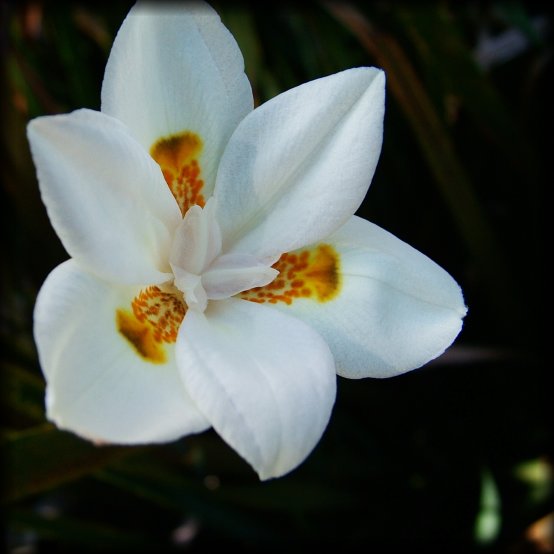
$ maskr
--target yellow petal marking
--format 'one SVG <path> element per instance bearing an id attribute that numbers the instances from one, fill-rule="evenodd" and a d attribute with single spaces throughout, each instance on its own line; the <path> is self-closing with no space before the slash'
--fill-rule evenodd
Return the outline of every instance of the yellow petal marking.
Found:
<path id="1" fill-rule="evenodd" d="M 272 303 L 283 302 L 289 305 L 297 298 L 309 298 L 322 302 L 330 301 L 338 294 L 340 287 L 340 260 L 339 255 L 333 247 L 327 244 L 321 244 L 315 247 L 283 254 L 273 267 L 280 272 L 276 279 L 269 284 L 262 287 L 257 287 L 240 293 L 240 298 L 259 303 Z"/>
<path id="2" fill-rule="evenodd" d="M 121 309 L 116 309 L 116 322 L 118 330 L 140 356 L 146 361 L 156 364 L 164 364 L 167 360 L 164 344 L 170 344 L 176 341 L 178 330 L 186 312 L 185 305 L 179 297 L 173 293 L 163 292 L 157 285 L 145 288 L 131 301 L 131 310 Z"/>
<path id="3" fill-rule="evenodd" d="M 184 216 L 190 207 L 196 204 L 202 208 L 205 204 L 205 199 L 202 193 L 204 182 L 201 176 L 201 169 L 199 165 L 198 158 L 202 148 L 202 141 L 198 135 L 188 130 L 180 133 L 159 139 L 151 148 L 150 153 L 152 157 L 160 166 L 165 179 Z"/>

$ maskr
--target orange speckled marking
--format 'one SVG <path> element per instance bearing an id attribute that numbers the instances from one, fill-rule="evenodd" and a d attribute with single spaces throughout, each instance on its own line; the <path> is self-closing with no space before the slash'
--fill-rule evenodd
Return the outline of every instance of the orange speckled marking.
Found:
<path id="1" fill-rule="evenodd" d="M 201 170 L 197 160 L 202 148 L 202 142 L 199 136 L 189 130 L 180 133 L 159 139 L 151 148 L 150 153 L 152 157 L 161 167 L 164 177 L 184 216 L 190 207 L 196 204 L 202 208 L 205 204 L 205 199 L 202 193 L 204 182 L 200 176 Z"/>
<path id="2" fill-rule="evenodd" d="M 131 304 L 132 312 L 120 309 L 116 310 L 116 321 L 119 332 L 127 339 L 141 357 L 150 362 L 160 364 L 166 362 L 166 354 L 163 343 L 175 343 L 177 336 L 178 330 L 186 312 L 185 304 L 174 294 L 161 291 L 157 286 L 151 286 L 141 291 L 133 300 Z"/>
<path id="3" fill-rule="evenodd" d="M 273 267 L 280 272 L 274 281 L 262 287 L 257 287 L 241 293 L 241 298 L 258 303 L 271 303 L 284 302 L 289 305 L 297 298 L 313 298 L 321 302 L 329 301 L 337 295 L 340 288 L 339 262 L 339 255 L 331 245 L 322 244 L 312 249 L 305 249 L 283 254 Z"/>

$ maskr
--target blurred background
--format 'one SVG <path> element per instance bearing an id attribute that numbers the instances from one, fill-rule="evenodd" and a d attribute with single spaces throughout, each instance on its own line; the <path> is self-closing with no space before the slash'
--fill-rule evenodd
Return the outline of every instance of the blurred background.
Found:
<path id="1" fill-rule="evenodd" d="M 2 236 L 1 367 L 3 410 L 2 457 L 3 535 L 6 551 L 16 554 L 56 552 L 206 552 L 224 546 L 244 552 L 290 552 L 321 548 L 342 552 L 553 552 L 551 377 L 551 263 L 550 216 L 552 96 L 552 19 L 547 3 L 503 2 L 397 2 L 213 3 L 241 47 L 258 104 L 297 84 L 351 67 L 376 65 L 387 72 L 387 105 L 383 151 L 373 183 L 359 214 L 382 226 L 432 258 L 450 272 L 463 287 L 469 311 L 462 334 L 446 354 L 421 369 L 390 380 L 340 381 L 332 422 L 315 451 L 301 467 L 282 479 L 260 483 L 251 468 L 212 431 L 163 446 L 133 448 L 95 447 L 48 424 L 44 418 L 44 385 L 32 337 L 32 311 L 37 291 L 50 270 L 67 258 L 41 203 L 25 134 L 26 121 L 40 115 L 68 112 L 81 107 L 99 109 L 101 81 L 112 41 L 132 2 L 116 0 L 107 3 L 5 1 L 1 2 L 1 216 Z"/>

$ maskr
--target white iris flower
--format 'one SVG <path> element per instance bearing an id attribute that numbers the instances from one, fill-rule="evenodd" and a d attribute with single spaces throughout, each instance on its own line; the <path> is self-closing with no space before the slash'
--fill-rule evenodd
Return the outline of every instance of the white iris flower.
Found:
<path id="1" fill-rule="evenodd" d="M 53 270 L 40 290 L 35 311 L 35 337 L 47 385 L 47 417 L 61 427 L 91 440 L 122 444 L 166 442 L 213 427 L 264 479 L 284 475 L 303 461 L 317 444 L 329 420 L 336 393 L 336 373 L 348 378 L 389 377 L 419 367 L 443 352 L 459 333 L 466 310 L 458 284 L 434 262 L 382 229 L 353 215 L 365 196 L 376 167 L 382 143 L 385 87 L 384 72 L 374 68 L 355 68 L 307 83 L 284 93 L 253 110 L 252 94 L 238 45 L 209 5 L 187 3 L 183 7 L 136 5 L 125 20 L 115 40 L 105 72 L 101 112 L 82 109 L 70 114 L 37 118 L 29 124 L 28 133 L 43 199 L 52 224 L 71 258 Z"/>

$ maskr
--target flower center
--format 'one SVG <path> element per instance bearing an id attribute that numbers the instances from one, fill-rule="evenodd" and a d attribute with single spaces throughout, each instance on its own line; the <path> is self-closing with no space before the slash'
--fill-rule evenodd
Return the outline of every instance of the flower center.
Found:
<path id="1" fill-rule="evenodd" d="M 183 293 L 186 304 L 189 308 L 202 311 L 206 309 L 208 300 L 222 300 L 254 287 L 261 287 L 273 281 L 279 272 L 252 255 L 243 253 L 222 253 L 221 232 L 215 215 L 215 204 L 210 198 L 203 209 L 197 205 L 190 207 L 175 233 L 170 255 L 170 262 L 174 275 L 174 285 Z"/>

